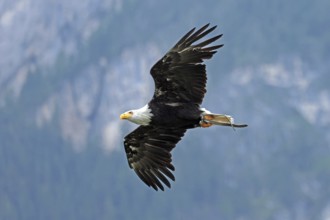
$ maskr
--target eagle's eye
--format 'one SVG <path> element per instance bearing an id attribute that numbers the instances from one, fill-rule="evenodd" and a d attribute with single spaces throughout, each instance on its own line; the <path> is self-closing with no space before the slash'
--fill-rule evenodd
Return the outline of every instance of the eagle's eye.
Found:
<path id="1" fill-rule="evenodd" d="M 133 115 L 133 111 L 131 111 L 127 112 L 131 115 Z"/>

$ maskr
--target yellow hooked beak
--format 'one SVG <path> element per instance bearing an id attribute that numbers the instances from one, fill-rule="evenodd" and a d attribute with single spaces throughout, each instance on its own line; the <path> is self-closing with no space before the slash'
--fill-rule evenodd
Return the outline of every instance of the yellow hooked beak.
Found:
<path id="1" fill-rule="evenodd" d="M 120 115 L 120 119 L 127 119 L 132 117 L 133 113 L 131 112 L 126 112 Z"/>

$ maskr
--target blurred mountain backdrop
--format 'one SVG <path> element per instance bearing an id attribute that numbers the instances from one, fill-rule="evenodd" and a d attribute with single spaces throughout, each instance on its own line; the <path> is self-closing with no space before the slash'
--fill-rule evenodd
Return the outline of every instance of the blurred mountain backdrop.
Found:
<path id="1" fill-rule="evenodd" d="M 266 1 L 260 0 L 206 1 L 98 0 L 2 0 L 0 4 L 0 219 L 186 219 L 261 220 L 330 220 L 330 210 L 330 2 L 326 0 L 290 0 Z M 193 27 L 198 27 L 210 22 L 218 27 L 214 34 L 224 33 L 221 43 L 225 44 L 207 65 L 208 77 L 208 91 L 204 104 L 211 111 L 233 115 L 237 122 L 250 124 L 246 130 L 218 127 L 190 130 L 173 151 L 176 181 L 166 192 L 157 192 L 145 186 L 128 166 L 122 142 L 123 137 L 137 126 L 119 120 L 119 114 L 126 110 L 143 106 L 153 96 L 153 82 L 148 70 L 180 37 Z"/>

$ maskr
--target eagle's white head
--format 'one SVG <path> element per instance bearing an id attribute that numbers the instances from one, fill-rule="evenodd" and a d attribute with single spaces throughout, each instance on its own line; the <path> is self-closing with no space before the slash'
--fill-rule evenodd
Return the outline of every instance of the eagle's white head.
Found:
<path id="1" fill-rule="evenodd" d="M 153 115 L 151 112 L 151 110 L 148 105 L 145 105 L 145 106 L 139 109 L 133 110 L 128 111 L 120 115 L 120 119 L 125 119 L 130 121 L 139 125 L 149 125 L 150 121 L 151 123 L 151 118 Z"/>

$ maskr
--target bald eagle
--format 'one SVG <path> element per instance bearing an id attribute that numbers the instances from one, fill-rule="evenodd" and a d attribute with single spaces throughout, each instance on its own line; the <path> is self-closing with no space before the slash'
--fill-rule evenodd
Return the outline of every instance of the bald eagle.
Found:
<path id="1" fill-rule="evenodd" d="M 234 120 L 231 116 L 222 114 L 215 114 L 201 107 L 202 101 L 206 92 L 206 84 L 207 78 L 205 65 L 203 61 L 212 57 L 223 44 L 212 46 L 208 45 L 219 39 L 223 35 L 218 35 L 203 41 L 197 42 L 214 30 L 216 26 L 209 28 L 209 23 L 197 30 L 194 28 L 187 33 L 176 43 L 174 47 L 167 52 L 151 69 L 151 75 L 154 79 L 155 89 L 153 97 L 149 103 L 142 108 L 128 111 L 120 115 L 120 119 L 126 119 L 140 126 L 124 138 L 124 146 L 128 161 L 129 167 L 133 169 L 141 180 L 150 187 L 164 191 L 163 183 L 170 188 L 171 186 L 169 179 L 175 182 L 175 178 L 171 171 L 176 170 L 172 164 L 171 151 L 182 138 L 187 129 L 199 127 L 206 128 L 214 125 L 218 125 L 236 127 L 245 127 L 248 125 L 242 124 L 234 124 Z"/>

